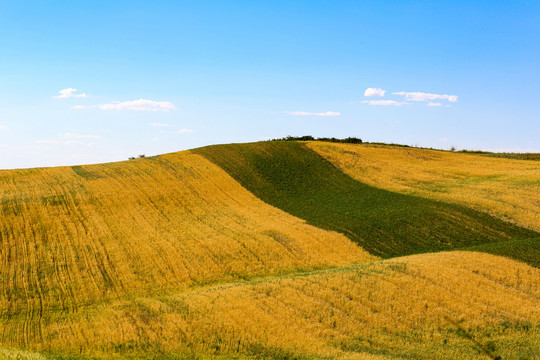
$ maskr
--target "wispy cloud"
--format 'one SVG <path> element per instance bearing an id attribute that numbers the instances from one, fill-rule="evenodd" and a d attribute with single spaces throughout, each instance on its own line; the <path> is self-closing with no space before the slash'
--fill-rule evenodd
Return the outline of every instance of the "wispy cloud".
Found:
<path id="1" fill-rule="evenodd" d="M 318 113 L 312 112 L 295 111 L 293 112 L 285 112 L 288 114 L 298 116 L 319 116 L 334 117 L 339 116 L 342 114 L 339 112 L 334 112 L 330 111 L 324 112 L 316 112 Z"/>
<path id="2" fill-rule="evenodd" d="M 405 92 L 401 91 L 399 92 L 394 92 L 391 94 L 404 96 L 406 100 L 411 101 L 418 101 L 447 100 L 451 102 L 458 102 L 458 95 L 449 95 L 437 94 L 418 92 Z"/>
<path id="3" fill-rule="evenodd" d="M 148 125 L 156 127 L 169 127 L 170 125 L 171 124 L 163 123 L 159 123 L 151 122 L 149 123 L 148 124 Z"/>
<path id="4" fill-rule="evenodd" d="M 431 102 L 426 105 L 433 107 L 438 107 L 444 105 L 441 103 L 437 103 Z"/>
<path id="5" fill-rule="evenodd" d="M 102 110 L 117 110 L 140 111 L 163 111 L 178 110 L 173 103 L 169 102 L 161 102 L 150 100 L 140 99 L 136 100 L 121 102 L 114 102 L 109 104 L 105 104 L 97 105 L 98 108 Z"/>
<path id="6" fill-rule="evenodd" d="M 375 106 L 401 106 L 409 103 L 405 102 L 400 102 L 392 100 L 366 100 L 360 102 Z"/>
<path id="7" fill-rule="evenodd" d="M 385 95 L 386 91 L 382 89 L 378 88 L 367 88 L 364 93 L 364 96 L 369 97 L 381 97 Z"/>
<path id="8" fill-rule="evenodd" d="M 58 144 L 61 142 L 58 140 L 49 140 L 46 139 L 42 140 L 37 140 L 36 143 L 40 144 L 44 144 L 53 145 Z"/>
<path id="9" fill-rule="evenodd" d="M 115 110 L 138 111 L 154 111 L 152 112 L 162 111 L 166 112 L 172 110 L 178 110 L 173 103 L 169 102 L 161 102 L 150 100 L 140 99 L 136 100 L 121 102 L 114 102 L 107 104 L 101 104 L 88 106 L 82 105 L 76 105 L 71 108 L 76 109 L 88 109 L 97 108 L 103 110 Z M 150 125 L 155 126 L 166 126 L 164 125 L 152 125 L 158 123 L 150 123 Z"/>
<path id="10" fill-rule="evenodd" d="M 8 128 L 5 126 L 0 124 L 0 130 L 5 130 Z"/>
<path id="11" fill-rule="evenodd" d="M 74 133 L 66 133 L 62 136 L 65 138 L 72 139 L 96 139 L 101 138 L 101 136 L 95 135 L 82 134 Z"/>
<path id="12" fill-rule="evenodd" d="M 78 89 L 72 88 L 69 88 L 61 90 L 59 92 L 60 95 L 54 96 L 51 98 L 56 99 L 75 98 L 82 98 L 87 97 L 86 93 L 82 93 L 76 94 L 77 90 Z"/>

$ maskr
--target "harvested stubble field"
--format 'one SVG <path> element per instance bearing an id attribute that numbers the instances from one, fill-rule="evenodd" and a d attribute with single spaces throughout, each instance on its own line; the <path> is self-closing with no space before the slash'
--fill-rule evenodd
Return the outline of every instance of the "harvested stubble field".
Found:
<path id="1" fill-rule="evenodd" d="M 42 318 L 45 312 L 59 310 L 69 314 L 89 304 L 128 296 L 176 290 L 194 285 L 291 271 L 349 264 L 374 258 L 341 235 L 315 228 L 258 200 L 220 169 L 199 155 L 183 153 L 122 163 L 71 168 L 67 167 L 0 172 L 0 192 L 2 200 L 0 223 L 1 251 L 1 285 L 0 304 L 3 319 L 16 318 L 22 320 L 15 328 L 3 329 L 3 344 L 14 338 L 20 346 L 41 337 Z"/>
<path id="2" fill-rule="evenodd" d="M 22 170 L 0 171 L 0 359 L 176 359 L 180 358 L 327 359 L 442 359 L 494 357 L 532 359 L 540 352 L 540 274 L 537 268 L 538 233 L 465 207 L 384 190 L 355 181 L 301 143 L 268 142 L 207 148 L 111 164 Z M 459 248 L 466 250 L 413 255 L 385 260 L 379 258 Z M 493 255 L 485 252 L 508 256 L 528 263 Z"/>
<path id="3" fill-rule="evenodd" d="M 123 356 L 137 358 L 146 354 L 193 357 L 232 356 L 271 358 L 383 358 L 453 359 L 459 353 L 461 358 L 478 359 L 486 358 L 470 340 L 457 335 L 456 321 L 482 345 L 488 346 L 505 358 L 530 358 L 540 350 L 538 341 L 539 325 L 540 270 L 521 263 L 487 254 L 468 252 L 451 252 L 418 255 L 302 274 L 294 274 L 243 282 L 208 286 L 174 294 L 117 300 L 89 307 L 68 317 L 52 312 L 46 313 L 42 332 L 48 352 L 77 356 L 81 353 L 99 357 Z M 40 348 L 44 343 L 35 337 L 29 347 Z"/>

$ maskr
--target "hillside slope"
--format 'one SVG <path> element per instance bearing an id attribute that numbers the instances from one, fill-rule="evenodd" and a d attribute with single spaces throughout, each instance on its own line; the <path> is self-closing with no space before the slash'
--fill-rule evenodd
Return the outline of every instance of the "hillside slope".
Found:
<path id="1" fill-rule="evenodd" d="M 223 168 L 245 187 L 266 202 L 310 222 L 316 226 L 341 232 L 373 254 L 384 258 L 431 251 L 438 251 L 472 245 L 539 236 L 536 232 L 519 227 L 465 207 L 379 189 L 356 181 L 304 145 L 296 142 L 274 141 L 246 144 L 236 144 L 213 146 L 192 150 L 206 157 Z"/>
<path id="2" fill-rule="evenodd" d="M 424 254 L 296 275 L 281 276 L 253 281 L 210 286 L 158 297 L 138 297 L 127 300 L 116 300 L 62 317 L 50 312 L 45 314 L 40 336 L 31 336 L 27 344 L 16 331 L 2 332 L 3 342 L 44 350 L 48 353 L 69 355 L 76 359 L 88 355 L 113 359 L 119 356 L 130 358 L 204 358 L 214 356 L 221 358 L 292 359 L 487 359 L 479 345 L 506 359 L 532 359 L 540 350 L 538 339 L 540 332 L 540 270 L 521 263 L 487 254 L 468 252 L 448 252 L 432 254 Z M 17 321 L 10 319 L 3 322 L 9 325 Z M 463 334 L 471 335 L 473 342 Z"/>
<path id="3" fill-rule="evenodd" d="M 394 146 L 334 144 L 319 142 L 309 142 L 305 144 L 348 175 L 364 183 L 380 188 L 468 206 L 520 224 L 536 230 L 540 230 L 540 162 L 497 158 L 461 153 Z"/>
<path id="4" fill-rule="evenodd" d="M 31 342 L 30 336 L 40 336 L 43 315 L 50 310 L 68 314 L 95 303 L 144 294 L 158 294 L 202 284 L 308 269 L 351 264 L 374 259 L 371 255 L 359 248 L 343 235 L 319 229 L 262 202 L 242 187 L 223 171 L 200 155 L 185 152 L 126 162 L 88 166 L 0 171 L 0 315 L 2 319 L 18 319 L 24 326 L 9 330 L 3 327 L 4 335 L 14 330 L 21 341 Z"/>

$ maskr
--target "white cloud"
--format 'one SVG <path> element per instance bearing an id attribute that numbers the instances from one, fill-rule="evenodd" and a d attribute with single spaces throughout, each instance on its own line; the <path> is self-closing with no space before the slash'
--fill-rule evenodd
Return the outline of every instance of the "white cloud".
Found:
<path id="1" fill-rule="evenodd" d="M 441 103 L 437 103 L 431 102 L 427 104 L 428 106 L 433 107 L 438 107 L 443 105 Z"/>
<path id="2" fill-rule="evenodd" d="M 57 140 L 37 140 L 36 142 L 40 144 L 47 144 L 51 145 L 58 144 L 61 142 Z"/>
<path id="3" fill-rule="evenodd" d="M 364 96 L 369 97 L 380 97 L 384 96 L 386 91 L 382 89 L 378 88 L 367 88 L 364 93 Z"/>
<path id="4" fill-rule="evenodd" d="M 458 95 L 449 95 L 435 94 L 419 92 L 406 92 L 400 91 L 402 92 L 395 92 L 391 94 L 405 96 L 405 99 L 411 101 L 417 101 L 438 100 L 447 100 L 451 102 L 458 102 Z"/>
<path id="5" fill-rule="evenodd" d="M 65 138 L 74 139 L 96 139 L 101 138 L 101 136 L 95 135 L 89 135 L 74 133 L 66 133 L 62 136 Z"/>
<path id="6" fill-rule="evenodd" d="M 401 106 L 409 103 L 405 102 L 400 102 L 392 100 L 366 100 L 360 102 L 376 106 Z"/>
<path id="7" fill-rule="evenodd" d="M 0 130 L 5 130 L 8 128 L 6 126 L 2 125 L 0 125 Z"/>
<path id="8" fill-rule="evenodd" d="M 149 123 L 148 124 L 148 125 L 156 127 L 169 127 L 170 125 L 171 124 L 161 123 L 157 123 L 151 122 Z"/>
<path id="9" fill-rule="evenodd" d="M 173 103 L 167 102 L 159 102 L 151 100 L 141 99 L 136 100 L 121 102 L 115 102 L 108 104 L 101 104 L 96 106 L 102 110 L 118 110 L 141 111 L 162 111 L 177 110 Z"/>
<path id="10" fill-rule="evenodd" d="M 71 97 L 80 98 L 87 97 L 86 93 L 84 93 L 76 94 L 77 90 L 78 89 L 72 88 L 69 88 L 61 90 L 59 92 L 60 95 L 54 96 L 51 98 L 56 99 L 73 98 Z"/>
<path id="11" fill-rule="evenodd" d="M 285 112 L 288 114 L 298 116 L 319 116 L 334 117 L 342 115 L 339 113 L 341 112 L 333 112 L 331 111 L 315 113 L 311 112 L 293 111 L 295 112 Z"/>

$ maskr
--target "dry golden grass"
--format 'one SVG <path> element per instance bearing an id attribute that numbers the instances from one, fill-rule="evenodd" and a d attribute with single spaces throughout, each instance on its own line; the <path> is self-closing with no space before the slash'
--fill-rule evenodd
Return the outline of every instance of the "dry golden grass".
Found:
<path id="1" fill-rule="evenodd" d="M 21 350 L 6 348 L 0 348 L 0 359 L 5 360 L 47 360 L 47 358 L 39 353 L 35 353 Z"/>
<path id="2" fill-rule="evenodd" d="M 369 185 L 394 191 L 465 205 L 540 231 L 540 162 L 505 159 L 424 149 L 391 146 L 338 144 L 319 142 L 306 142 L 308 147 L 327 159 L 350 176 Z"/>
<path id="3" fill-rule="evenodd" d="M 15 319 L 2 321 L 2 342 L 36 349 L 97 356 L 134 355 L 146 352 L 150 353 L 216 355 L 262 355 L 298 354 L 336 358 L 381 359 L 409 357 L 423 359 L 486 358 L 478 353 L 471 342 L 455 334 L 455 328 L 445 317 L 456 321 L 463 320 L 462 326 L 482 344 L 493 342 L 496 353 L 507 359 L 540 350 L 539 334 L 540 316 L 540 270 L 508 259 L 487 254 L 468 252 L 450 252 L 418 255 L 363 264 L 337 269 L 316 271 L 309 274 L 284 276 L 241 283 L 209 286 L 160 297 L 138 297 L 80 309 L 69 316 L 47 313 L 39 335 L 29 336 L 29 343 L 22 343 L 25 325 Z M 38 328 L 27 325 L 32 333 Z"/>
<path id="4" fill-rule="evenodd" d="M 184 152 L 126 162 L 78 167 L 67 167 L 6 171 L 0 171 L 0 308 L 2 319 L 15 318 L 18 322 L 13 335 L 3 334 L 3 345 L 16 338 L 18 346 L 44 339 L 41 329 L 46 326 L 41 320 L 47 312 L 58 311 L 63 314 L 75 313 L 86 306 L 101 302 L 148 294 L 158 294 L 202 284 L 307 269 L 345 265 L 374 258 L 352 243 L 343 235 L 319 229 L 262 202 L 242 187 L 222 170 L 201 156 Z"/>

